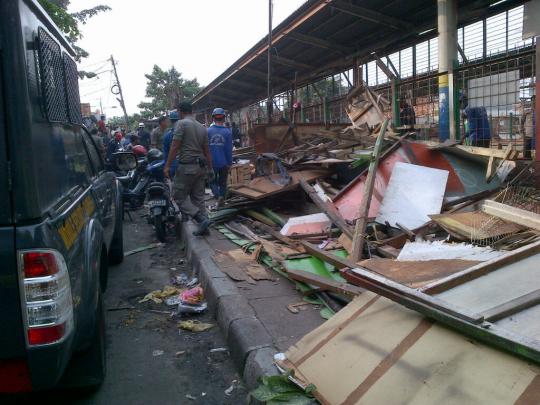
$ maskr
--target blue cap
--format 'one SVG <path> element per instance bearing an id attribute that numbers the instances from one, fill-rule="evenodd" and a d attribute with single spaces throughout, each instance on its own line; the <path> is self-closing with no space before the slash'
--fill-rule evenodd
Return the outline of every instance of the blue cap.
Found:
<path id="1" fill-rule="evenodd" d="M 179 120 L 179 116 L 177 111 L 171 111 L 169 114 L 169 118 L 171 121 L 175 121 Z"/>

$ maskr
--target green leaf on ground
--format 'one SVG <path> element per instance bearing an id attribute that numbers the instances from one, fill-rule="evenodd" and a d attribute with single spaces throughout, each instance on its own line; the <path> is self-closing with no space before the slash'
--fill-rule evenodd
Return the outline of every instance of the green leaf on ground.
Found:
<path id="1" fill-rule="evenodd" d="M 256 399 L 269 405 L 280 405 L 284 404 L 295 405 L 308 405 L 313 403 L 315 399 L 310 395 L 316 388 L 311 384 L 306 391 L 305 391 L 289 380 L 290 372 L 283 375 L 271 376 L 265 376 L 261 378 L 259 386 L 250 393 Z"/>

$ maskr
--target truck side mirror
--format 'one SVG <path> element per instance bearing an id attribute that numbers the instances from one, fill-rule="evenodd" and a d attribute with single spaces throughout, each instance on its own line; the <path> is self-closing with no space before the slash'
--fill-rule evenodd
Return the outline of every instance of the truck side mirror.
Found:
<path id="1" fill-rule="evenodd" d="M 134 170 L 137 166 L 137 160 L 135 154 L 128 152 L 118 152 L 113 154 L 113 159 L 116 166 L 119 170 L 124 171 Z"/>

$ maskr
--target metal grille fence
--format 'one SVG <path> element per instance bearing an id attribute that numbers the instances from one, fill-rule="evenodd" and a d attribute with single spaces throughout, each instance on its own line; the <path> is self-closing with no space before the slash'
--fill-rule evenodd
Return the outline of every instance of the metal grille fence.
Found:
<path id="1" fill-rule="evenodd" d="M 54 122 L 68 122 L 68 116 L 66 100 L 65 84 L 63 74 L 63 66 L 61 49 L 58 43 L 41 27 L 38 32 L 39 50 L 39 59 L 42 90 L 44 97 L 46 114 L 49 121 Z"/>
<path id="2" fill-rule="evenodd" d="M 477 142 L 479 134 L 490 138 L 489 142 L 479 142 L 484 146 L 505 148 L 510 144 L 528 158 L 534 149 L 535 113 L 535 45 L 532 39 L 523 39 L 523 5 L 482 20 L 457 29 L 459 67 L 455 71 L 454 78 L 456 121 L 459 137 L 468 138 L 466 142 Z M 399 77 L 393 92 L 391 81 L 373 59 L 361 66 L 361 79 L 383 96 L 398 103 L 401 111 L 408 105 L 414 110 L 414 126 L 419 138 L 428 139 L 438 137 L 439 113 L 439 83 L 438 38 L 430 38 L 389 55 L 380 57 L 380 61 Z M 352 68 L 297 89 L 297 98 L 302 105 L 300 122 L 321 123 L 349 123 L 346 113 L 346 95 L 352 87 Z M 292 92 L 276 95 L 276 104 L 283 107 L 283 111 L 275 111 L 274 121 L 288 118 Z M 265 101 L 250 106 L 245 118 L 256 116 L 260 121 L 265 122 Z"/>
<path id="3" fill-rule="evenodd" d="M 76 63 L 65 53 L 63 55 L 63 59 L 65 78 L 66 93 L 69 117 L 70 122 L 74 124 L 81 125 L 82 119 L 80 104 L 80 99 L 78 81 L 78 75 Z"/>

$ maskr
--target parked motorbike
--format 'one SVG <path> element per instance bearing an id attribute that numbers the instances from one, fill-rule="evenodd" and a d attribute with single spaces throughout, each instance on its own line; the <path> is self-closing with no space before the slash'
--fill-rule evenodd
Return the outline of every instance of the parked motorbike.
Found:
<path id="1" fill-rule="evenodd" d="M 164 181 L 163 168 L 161 164 L 162 160 L 162 153 L 156 149 L 151 149 L 145 157 L 139 159 L 137 168 L 131 171 L 125 176 L 118 177 L 123 186 L 123 195 L 124 206 L 130 210 L 135 210 L 142 207 L 146 197 L 147 186 L 154 181 Z"/>
<path id="2" fill-rule="evenodd" d="M 154 226 L 157 238 L 160 242 L 164 242 L 168 233 L 172 230 L 179 238 L 181 231 L 181 222 L 179 218 L 180 212 L 176 203 L 171 197 L 171 190 L 169 184 L 165 181 L 155 181 L 149 184 L 147 190 L 147 202 L 149 209 L 149 220 Z M 161 162 L 162 170 L 166 162 Z"/>

